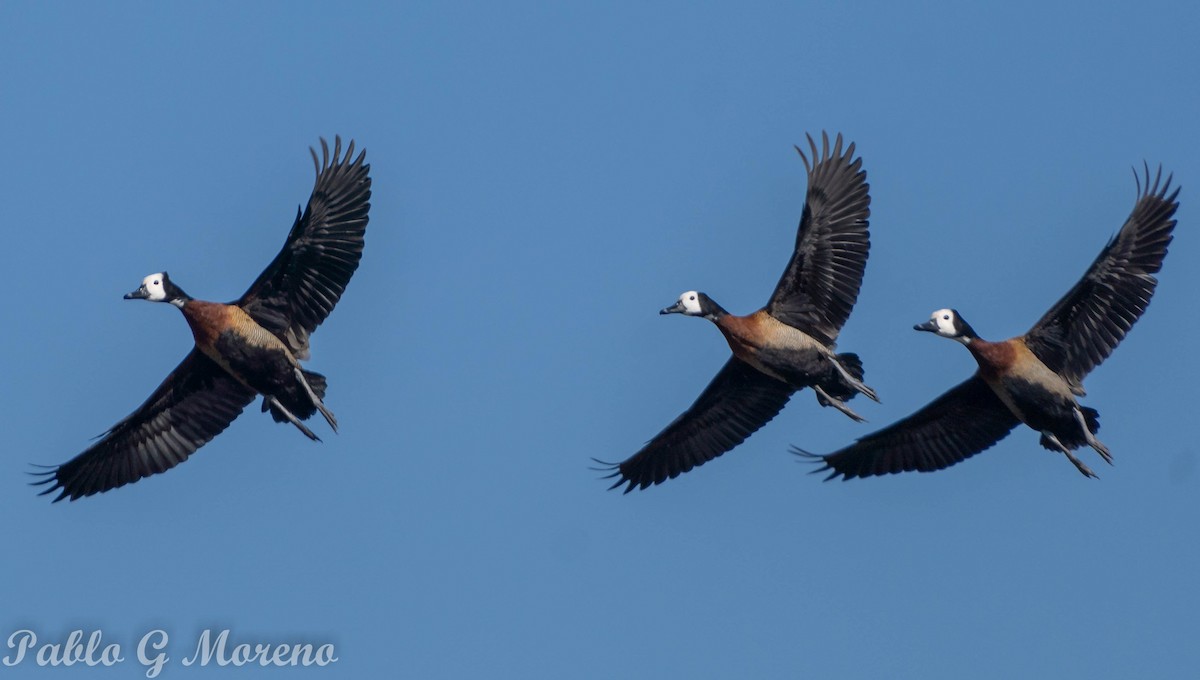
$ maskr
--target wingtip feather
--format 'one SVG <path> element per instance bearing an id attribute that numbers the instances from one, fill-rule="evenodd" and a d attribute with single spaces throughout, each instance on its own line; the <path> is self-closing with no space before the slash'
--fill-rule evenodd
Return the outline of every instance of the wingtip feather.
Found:
<path id="1" fill-rule="evenodd" d="M 823 466 L 808 471 L 808 474 L 819 474 L 828 470 L 832 472 L 821 481 L 827 482 L 841 475 L 847 479 L 843 473 L 833 468 L 830 464 L 826 456 L 813 453 L 792 444 L 788 449 L 792 454 L 805 459 L 797 461 L 804 464 L 821 465 Z"/>

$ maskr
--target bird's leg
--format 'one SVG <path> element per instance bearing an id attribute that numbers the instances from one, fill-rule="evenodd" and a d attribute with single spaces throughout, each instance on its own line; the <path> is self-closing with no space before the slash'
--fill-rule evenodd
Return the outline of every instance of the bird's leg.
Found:
<path id="1" fill-rule="evenodd" d="M 1073 455 L 1071 451 L 1060 442 L 1056 435 L 1049 431 L 1043 431 L 1042 434 L 1055 448 L 1066 456 L 1070 462 L 1076 466 L 1079 471 L 1087 477 L 1098 478 L 1098 476 L 1085 464 Z"/>
<path id="2" fill-rule="evenodd" d="M 813 384 L 812 388 L 816 392 L 818 401 L 823 406 L 832 406 L 857 422 L 866 422 L 866 419 L 860 416 L 852 410 L 843 402 L 831 396 L 818 385 Z"/>
<path id="3" fill-rule="evenodd" d="M 1087 444 L 1095 450 L 1108 464 L 1113 465 L 1113 459 L 1107 447 L 1096 438 L 1089 429 L 1083 414 L 1077 406 L 1074 410 L 1074 417 L 1079 424 L 1085 436 Z"/>
<path id="4" fill-rule="evenodd" d="M 333 415 L 325 406 L 322 401 L 315 393 L 305 378 L 301 369 L 297 367 L 294 371 L 296 378 L 304 388 L 311 401 L 327 421 L 335 433 L 337 432 L 337 423 L 336 419 Z"/>
<path id="5" fill-rule="evenodd" d="M 835 355 L 827 355 L 828 359 L 837 370 L 842 378 L 850 386 L 858 392 L 878 403 L 881 403 L 874 390 L 861 381 L 855 378 L 840 364 Z"/>
<path id="6" fill-rule="evenodd" d="M 273 396 L 268 395 L 264 397 L 264 406 L 270 407 L 273 406 L 279 410 L 284 416 L 306 436 L 314 441 L 322 441 L 316 435 L 299 420 L 277 399 Z"/>

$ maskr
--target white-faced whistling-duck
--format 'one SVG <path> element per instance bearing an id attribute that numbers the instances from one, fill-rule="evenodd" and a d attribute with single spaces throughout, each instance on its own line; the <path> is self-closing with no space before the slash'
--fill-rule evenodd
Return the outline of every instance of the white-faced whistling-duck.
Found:
<path id="1" fill-rule="evenodd" d="M 929 321 L 913 327 L 961 342 L 978 362 L 977 373 L 915 413 L 832 454 L 816 457 L 825 465 L 817 471 L 832 470 L 827 480 L 841 475 L 844 479 L 910 471 L 928 472 L 943 469 L 992 446 L 1022 422 L 1041 434 L 1041 446 L 1064 454 L 1085 477 L 1097 475 L 1071 452 L 1087 444 L 1111 465 L 1111 453 L 1095 436 L 1099 428 L 1097 410 L 1079 405 L 1076 397 L 1085 395 L 1081 380 L 1110 354 L 1149 305 L 1176 222 L 1178 188 L 1170 193 L 1171 176 L 1161 183 L 1161 166 L 1152 183 L 1147 165 L 1143 184 L 1138 176 L 1138 198 L 1132 212 L 1116 236 L 1109 241 L 1080 281 L 1024 335 L 995 343 L 982 340 L 955 309 L 934 311 Z M 796 448 L 798 454 L 813 456 Z"/>
<path id="2" fill-rule="evenodd" d="M 734 448 L 780 412 L 795 391 L 812 387 L 821 406 L 833 406 L 857 421 L 862 419 L 843 403 L 859 392 L 877 401 L 875 393 L 862 382 L 863 368 L 856 354 L 834 354 L 835 342 L 858 297 L 869 249 L 869 188 L 853 143 L 844 149 L 841 134 L 830 149 L 828 135 L 823 135 L 821 152 L 808 136 L 813 162 L 796 146 L 808 172 L 808 188 L 793 254 L 766 307 L 745 317 L 730 314 L 704 293 L 689 290 L 660 314 L 680 313 L 710 320 L 721 330 L 734 354 L 693 404 L 633 456 L 618 464 L 604 463 L 617 479 L 610 489 L 626 484 L 625 493 L 673 478 Z"/>
<path id="3" fill-rule="evenodd" d="M 318 176 L 306 208 L 298 215 L 281 251 L 241 297 L 228 305 L 192 299 L 163 272 L 145 276 L 140 287 L 124 298 L 169 303 L 179 308 L 193 333 L 196 346 L 138 409 L 110 429 L 98 442 L 68 462 L 48 470 L 37 484 L 51 484 L 41 495 L 61 491 L 54 500 L 72 500 L 117 488 L 176 466 L 227 427 L 258 394 L 264 395 L 263 407 L 278 422 L 290 422 L 313 441 L 319 438 L 301 422 L 319 411 L 336 432 L 336 420 L 323 403 L 327 380 L 320 374 L 302 369 L 298 361 L 309 357 L 309 336 L 333 310 L 360 261 L 367 227 L 371 182 L 363 151 L 355 159 L 353 141 L 341 157 L 341 139 L 336 137 L 332 158 L 323 138 L 321 160 L 311 151 Z"/>

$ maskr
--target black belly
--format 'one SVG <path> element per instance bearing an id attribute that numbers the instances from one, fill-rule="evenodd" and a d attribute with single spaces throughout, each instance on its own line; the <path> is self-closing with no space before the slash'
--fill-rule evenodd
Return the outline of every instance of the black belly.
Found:
<path id="1" fill-rule="evenodd" d="M 222 356 L 232 372 L 244 382 L 260 393 L 272 395 L 285 391 L 295 382 L 294 367 L 283 349 L 259 346 L 246 341 L 244 337 L 233 331 L 223 331 L 213 345 L 217 352 Z"/>
<path id="2" fill-rule="evenodd" d="M 786 349 L 762 348 L 757 353 L 758 360 L 771 371 L 782 377 L 790 385 L 798 389 L 819 385 L 827 387 L 842 383 L 835 369 L 827 358 L 816 351 L 809 349 Z"/>
<path id="3" fill-rule="evenodd" d="M 1057 435 L 1075 437 L 1080 431 L 1074 412 L 1076 405 L 1073 396 L 1056 393 L 1039 384 L 1017 379 L 1009 379 L 1004 384 L 1009 394 L 1021 412 L 1024 422 L 1032 428 L 1039 431 L 1051 431 Z"/>

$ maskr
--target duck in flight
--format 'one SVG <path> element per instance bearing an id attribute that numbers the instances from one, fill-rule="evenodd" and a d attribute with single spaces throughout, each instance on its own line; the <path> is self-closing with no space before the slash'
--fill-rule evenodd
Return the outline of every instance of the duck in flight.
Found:
<path id="1" fill-rule="evenodd" d="M 1064 455 L 1084 476 L 1095 477 L 1095 473 L 1072 453 L 1086 444 L 1111 464 L 1109 449 L 1095 437 L 1099 427 L 1097 410 L 1079 405 L 1077 398 L 1086 395 L 1081 383 L 1086 375 L 1108 357 L 1148 307 L 1176 222 L 1178 188 L 1170 192 L 1171 176 L 1163 183 L 1161 166 L 1152 181 L 1146 165 L 1144 180 L 1136 175 L 1138 197 L 1132 212 L 1118 233 L 1107 244 L 1079 282 L 1024 335 L 997 342 L 983 341 L 955 309 L 934 311 L 929 321 L 913 327 L 962 343 L 977 361 L 977 373 L 912 415 L 831 454 L 817 456 L 793 447 L 793 451 L 825 465 L 814 472 L 831 471 L 827 479 L 841 476 L 845 479 L 911 471 L 929 472 L 946 468 L 992 446 L 1022 422 L 1041 434 L 1041 446 Z"/>
<path id="2" fill-rule="evenodd" d="M 840 133 L 831 149 L 828 136 L 823 134 L 821 149 L 808 137 L 812 161 L 796 146 L 808 173 L 808 189 L 792 257 L 765 308 L 742 317 L 730 314 L 703 292 L 689 291 L 659 313 L 702 317 L 716 324 L 734 354 L 693 404 L 633 456 L 618 464 L 602 463 L 617 479 L 609 489 L 626 485 L 625 492 L 664 482 L 729 451 L 777 415 L 797 390 L 812 387 L 821 406 L 833 406 L 855 420 L 863 420 L 843 402 L 860 393 L 877 401 L 874 391 L 863 383 L 863 365 L 855 353 L 834 353 L 836 338 L 857 300 L 868 254 L 869 186 L 853 143 L 844 148 Z"/>
<path id="3" fill-rule="evenodd" d="M 171 304 L 181 311 L 193 334 L 196 346 L 140 407 L 105 433 L 96 443 L 70 461 L 37 474 L 44 478 L 33 484 L 49 485 L 40 495 L 59 492 L 54 501 L 80 498 L 114 489 L 176 466 L 223 430 L 261 393 L 264 412 L 269 411 L 276 422 L 289 422 L 311 440 L 320 440 L 302 421 L 319 412 L 336 433 L 336 419 L 323 403 L 327 380 L 318 373 L 301 368 L 299 361 L 309 359 L 309 336 L 331 312 L 360 262 L 368 218 L 371 181 L 364 151 L 355 158 L 353 140 L 342 157 L 341 140 L 336 136 L 332 156 L 323 138 L 321 159 L 310 149 L 318 175 L 306 208 L 299 212 L 281 251 L 239 299 L 226 305 L 190 298 L 164 271 L 146 276 L 137 290 L 123 297 Z"/>

